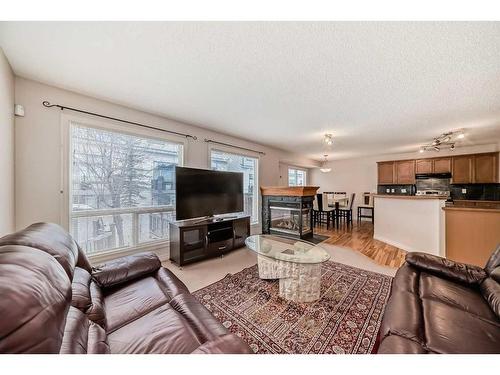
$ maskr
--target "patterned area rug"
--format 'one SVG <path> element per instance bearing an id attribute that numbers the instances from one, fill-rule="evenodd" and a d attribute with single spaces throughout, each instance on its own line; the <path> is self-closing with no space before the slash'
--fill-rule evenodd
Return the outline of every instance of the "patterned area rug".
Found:
<path id="1" fill-rule="evenodd" d="M 228 275 L 219 281 L 194 293 L 195 297 L 200 300 L 225 327 L 245 340 L 256 353 L 277 353 L 304 354 L 308 353 L 343 354 L 353 353 L 358 354 L 371 353 L 375 345 L 384 309 L 390 293 L 392 278 L 384 275 L 329 261 L 322 265 L 321 297 L 318 301 L 310 303 L 296 303 L 279 298 L 279 281 L 259 280 L 257 264 L 233 275 Z"/>

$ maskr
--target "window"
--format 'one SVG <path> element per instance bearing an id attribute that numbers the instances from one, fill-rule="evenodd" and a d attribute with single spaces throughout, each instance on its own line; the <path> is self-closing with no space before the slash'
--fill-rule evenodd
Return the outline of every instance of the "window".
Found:
<path id="1" fill-rule="evenodd" d="M 71 167 L 70 182 L 71 191 L 70 200 L 70 229 L 73 236 L 88 255 L 114 249 L 129 248 L 153 241 L 164 241 L 168 239 L 168 223 L 175 219 L 175 165 L 182 165 L 183 145 L 163 140 L 132 135 L 90 127 L 71 121 L 70 126 L 71 153 L 70 158 Z"/>
<path id="2" fill-rule="evenodd" d="M 305 170 L 293 168 L 289 168 L 288 171 L 288 185 L 291 186 L 305 186 L 306 184 L 306 179 L 307 173 Z"/>
<path id="3" fill-rule="evenodd" d="M 244 176 L 244 212 L 251 216 L 251 223 L 258 223 L 258 158 L 215 150 L 211 150 L 211 167 L 213 170 L 237 172 L 243 172 Z"/>

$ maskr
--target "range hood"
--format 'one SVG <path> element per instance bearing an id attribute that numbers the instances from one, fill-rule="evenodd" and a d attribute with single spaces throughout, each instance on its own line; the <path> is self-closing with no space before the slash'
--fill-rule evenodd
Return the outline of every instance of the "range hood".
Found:
<path id="1" fill-rule="evenodd" d="M 452 177 L 451 173 L 447 172 L 449 173 L 433 173 L 417 174 L 415 175 L 416 179 L 428 179 L 433 178 L 444 179 L 448 179 Z"/>

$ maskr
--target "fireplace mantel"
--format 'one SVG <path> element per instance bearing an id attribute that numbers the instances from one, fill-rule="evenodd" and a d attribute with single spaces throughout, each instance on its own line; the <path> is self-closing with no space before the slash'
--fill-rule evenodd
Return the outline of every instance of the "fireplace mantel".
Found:
<path id="1" fill-rule="evenodd" d="M 318 186 L 296 186 L 292 187 L 276 186 L 272 186 L 270 187 L 260 187 L 261 193 L 264 196 L 292 196 L 299 197 L 310 196 L 314 196 L 319 188 Z"/>
<path id="2" fill-rule="evenodd" d="M 315 186 L 303 186 L 289 187 L 277 186 L 275 187 L 261 187 L 262 199 L 262 227 L 263 233 L 290 236 L 297 238 L 305 239 L 313 237 L 312 216 L 314 197 L 319 187 Z"/>

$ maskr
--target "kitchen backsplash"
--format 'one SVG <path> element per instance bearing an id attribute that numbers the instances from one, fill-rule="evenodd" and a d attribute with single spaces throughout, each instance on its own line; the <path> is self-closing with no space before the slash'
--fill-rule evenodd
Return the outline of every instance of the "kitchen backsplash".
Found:
<path id="1" fill-rule="evenodd" d="M 377 192 L 379 194 L 384 194 L 405 195 L 414 195 L 415 193 L 415 185 L 378 185 Z"/>
<path id="2" fill-rule="evenodd" d="M 455 200 L 463 199 L 470 200 L 483 200 L 500 201 L 500 183 L 493 183 L 489 184 L 450 184 L 450 194 L 452 199 Z"/>

